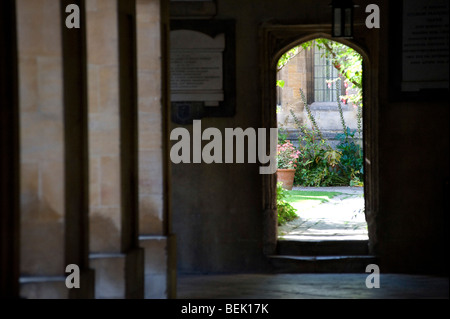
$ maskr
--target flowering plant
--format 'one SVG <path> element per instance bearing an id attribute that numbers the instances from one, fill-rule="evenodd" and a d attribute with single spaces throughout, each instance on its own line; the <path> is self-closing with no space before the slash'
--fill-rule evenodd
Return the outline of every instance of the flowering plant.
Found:
<path id="1" fill-rule="evenodd" d="M 280 145 L 279 143 L 277 146 L 277 167 L 281 169 L 295 169 L 297 166 L 297 164 L 300 152 L 294 146 L 289 140 L 286 140 L 284 144 Z"/>

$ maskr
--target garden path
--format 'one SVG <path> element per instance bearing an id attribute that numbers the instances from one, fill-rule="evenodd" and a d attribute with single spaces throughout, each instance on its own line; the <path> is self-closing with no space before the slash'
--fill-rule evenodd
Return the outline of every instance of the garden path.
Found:
<path id="1" fill-rule="evenodd" d="M 367 240 L 368 236 L 367 225 L 364 214 L 364 192 L 363 187 L 294 187 L 293 190 L 326 191 L 338 192 L 343 193 L 332 198 L 327 202 L 318 204 L 317 201 L 308 201 L 294 204 L 293 206 L 297 209 L 298 218 L 282 226 L 278 227 L 279 238 L 286 240 L 299 240 L 303 241 L 314 240 Z"/>

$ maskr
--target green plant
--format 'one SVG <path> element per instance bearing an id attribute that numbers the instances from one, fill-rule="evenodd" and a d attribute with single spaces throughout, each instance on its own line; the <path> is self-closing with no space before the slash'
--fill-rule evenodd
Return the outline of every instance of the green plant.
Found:
<path id="1" fill-rule="evenodd" d="M 285 81 L 283 80 L 277 80 L 276 84 L 277 86 L 278 87 L 283 88 L 285 84 Z"/>
<path id="2" fill-rule="evenodd" d="M 338 176 L 336 167 L 338 164 L 341 154 L 337 151 L 332 149 L 320 133 L 317 125 L 315 130 L 308 129 L 305 125 L 301 125 L 300 122 L 293 111 L 290 112 L 300 132 L 299 137 L 299 149 L 301 156 L 298 162 L 294 179 L 294 184 L 306 186 L 322 186 L 341 185 L 344 181 Z M 311 114 L 310 119 L 315 122 L 313 115 Z"/>
<path id="3" fill-rule="evenodd" d="M 278 128 L 278 144 L 283 145 L 281 144 L 285 144 L 287 140 L 288 134 L 286 130 L 282 128 Z"/>
<path id="4" fill-rule="evenodd" d="M 289 202 L 285 199 L 287 199 L 289 195 L 289 191 L 284 189 L 282 186 L 282 182 L 278 182 L 277 185 L 277 205 L 278 221 L 278 225 L 282 225 L 297 218 L 299 216 L 297 216 L 295 208 L 289 204 Z"/>
<path id="5" fill-rule="evenodd" d="M 343 129 L 344 133 L 346 136 L 347 138 L 347 132 L 346 128 L 347 128 L 345 121 L 344 114 L 343 116 L 343 111 L 341 103 L 342 97 L 341 97 L 337 99 L 338 111 L 339 111 L 340 119 Z M 339 93 L 339 89 L 340 83 L 337 86 L 336 84 L 337 97 Z M 339 77 L 338 79 L 339 81 L 337 82 L 340 82 L 340 79 Z"/>
<path id="6" fill-rule="evenodd" d="M 357 143 L 354 138 L 356 130 L 351 130 L 347 127 L 344 135 L 342 133 L 335 135 L 340 141 L 336 148 L 340 151 L 341 155 L 339 162 L 339 166 L 342 176 L 348 184 L 354 186 L 362 184 L 363 174 L 363 154 L 362 149 Z"/>
<path id="7" fill-rule="evenodd" d="M 294 47 L 283 54 L 278 61 L 277 66 L 277 70 L 279 70 L 283 68 L 289 61 L 291 59 L 297 55 L 300 51 L 300 46 L 295 46 L 297 47 Z"/>
<path id="8" fill-rule="evenodd" d="M 294 146 L 289 140 L 286 140 L 284 144 L 280 145 L 279 143 L 277 146 L 277 167 L 281 169 L 292 169 L 296 168 L 300 152 Z"/>
<path id="9" fill-rule="evenodd" d="M 323 136 L 321 131 L 311 111 L 310 107 L 307 103 L 307 102 L 306 98 L 302 89 L 300 87 L 300 95 L 304 106 L 306 110 L 313 129 L 320 139 L 323 139 Z M 292 111 L 291 109 L 291 114 L 295 114 Z M 295 121 L 298 122 L 298 119 Z"/>

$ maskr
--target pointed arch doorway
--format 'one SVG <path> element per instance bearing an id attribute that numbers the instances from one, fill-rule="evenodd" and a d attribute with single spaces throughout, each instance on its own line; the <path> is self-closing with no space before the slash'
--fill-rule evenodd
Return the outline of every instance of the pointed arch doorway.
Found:
<path id="1" fill-rule="evenodd" d="M 337 40 L 331 38 L 331 25 L 292 25 L 266 24 L 261 27 L 261 68 L 262 86 L 262 128 L 278 127 L 276 110 L 277 100 L 277 63 L 281 56 L 290 49 L 308 41 L 318 38 Z M 371 254 L 376 254 L 376 228 L 375 219 L 377 207 L 378 194 L 376 146 L 377 142 L 377 98 L 375 94 L 377 84 L 374 80 L 377 61 L 371 61 L 363 45 L 356 40 L 339 39 L 339 42 L 357 51 L 363 58 L 363 102 L 364 106 L 362 116 L 364 160 L 364 213 L 368 228 L 368 249 Z M 264 246 L 263 250 L 266 256 L 277 255 L 278 233 L 276 199 L 276 174 L 271 175 L 262 175 L 263 221 Z M 364 26 L 355 26 L 355 33 L 358 33 L 358 29 Z"/>
<path id="2" fill-rule="evenodd" d="M 362 56 L 353 49 L 337 41 L 321 38 L 317 38 L 300 44 L 285 52 L 277 63 L 277 109 L 278 143 L 283 150 L 289 144 L 299 152 L 299 159 L 291 164 L 296 170 L 293 189 L 285 192 L 288 200 L 295 210 L 298 217 L 278 225 L 279 240 L 309 241 L 328 240 L 367 240 L 367 224 L 364 217 L 363 155 L 362 98 Z M 282 215 L 284 211 L 278 211 L 279 221 Z"/>

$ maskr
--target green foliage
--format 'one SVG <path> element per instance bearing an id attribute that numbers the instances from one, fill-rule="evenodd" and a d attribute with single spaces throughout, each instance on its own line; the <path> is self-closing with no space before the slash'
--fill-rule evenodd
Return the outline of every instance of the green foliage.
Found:
<path id="1" fill-rule="evenodd" d="M 285 129 L 281 128 L 279 128 L 278 131 L 278 144 L 281 144 L 279 145 L 286 143 L 288 135 L 287 131 Z"/>
<path id="2" fill-rule="evenodd" d="M 323 186 L 342 185 L 343 181 L 340 177 L 336 168 L 339 162 L 341 155 L 338 151 L 332 149 L 324 139 L 315 139 L 313 131 L 308 131 L 305 127 L 302 129 L 304 133 L 299 136 L 299 141 L 301 157 L 298 162 L 293 184 L 307 186 Z"/>
<path id="3" fill-rule="evenodd" d="M 350 47 L 338 42 L 323 38 L 319 38 L 306 43 L 308 46 L 315 45 L 324 52 L 324 56 L 331 61 L 334 66 L 355 88 L 362 89 L 362 56 L 356 51 Z"/>
<path id="4" fill-rule="evenodd" d="M 351 131 L 348 127 L 345 133 L 340 133 L 336 136 L 340 141 L 335 150 L 323 139 L 318 139 L 314 132 L 303 126 L 299 129 L 302 132 L 299 136 L 299 145 L 300 157 L 298 161 L 293 184 L 297 185 L 318 187 L 319 186 L 335 186 L 339 185 L 362 186 L 363 174 L 363 156 L 362 149 L 357 143 L 354 138 L 355 131 Z"/>
<path id="5" fill-rule="evenodd" d="M 291 206 L 287 200 L 287 199 L 289 195 L 289 191 L 288 191 L 282 187 L 282 182 L 278 182 L 277 185 L 277 203 L 278 221 L 278 225 L 282 225 L 297 218 L 299 216 L 297 216 L 295 208 Z"/>
<path id="6" fill-rule="evenodd" d="M 310 107 L 307 103 L 306 98 L 302 89 L 300 87 L 300 93 L 303 104 L 307 112 L 309 118 L 312 124 L 312 126 L 316 133 L 320 139 L 323 139 L 323 137 L 320 129 L 313 115 L 312 114 Z M 293 114 L 293 113 L 291 109 L 291 114 Z M 298 123 L 298 120 L 296 120 L 296 123 Z"/>
<path id="7" fill-rule="evenodd" d="M 283 80 L 277 80 L 276 85 L 281 88 L 283 88 L 285 84 L 285 81 Z"/>
<path id="8" fill-rule="evenodd" d="M 289 60 L 297 55 L 300 51 L 300 46 L 297 46 L 289 50 L 282 55 L 278 61 L 277 68 L 279 70 L 285 66 L 289 61 Z"/>
<path id="9" fill-rule="evenodd" d="M 345 180 L 347 184 L 348 183 L 352 186 L 360 185 L 363 178 L 363 154 L 362 149 L 356 142 L 354 138 L 355 130 L 351 130 L 347 126 L 345 134 L 338 134 L 336 137 L 340 139 L 340 143 L 337 145 L 337 149 L 341 152 L 341 157 L 339 163 L 339 167 L 341 175 Z"/>
<path id="10" fill-rule="evenodd" d="M 346 125 L 341 104 L 341 99 L 337 99 L 337 103 L 340 117 L 341 125 L 342 123 L 343 130 L 345 133 L 346 135 Z M 338 87 L 338 85 L 336 85 L 336 90 L 339 91 L 339 89 L 340 83 Z"/>

